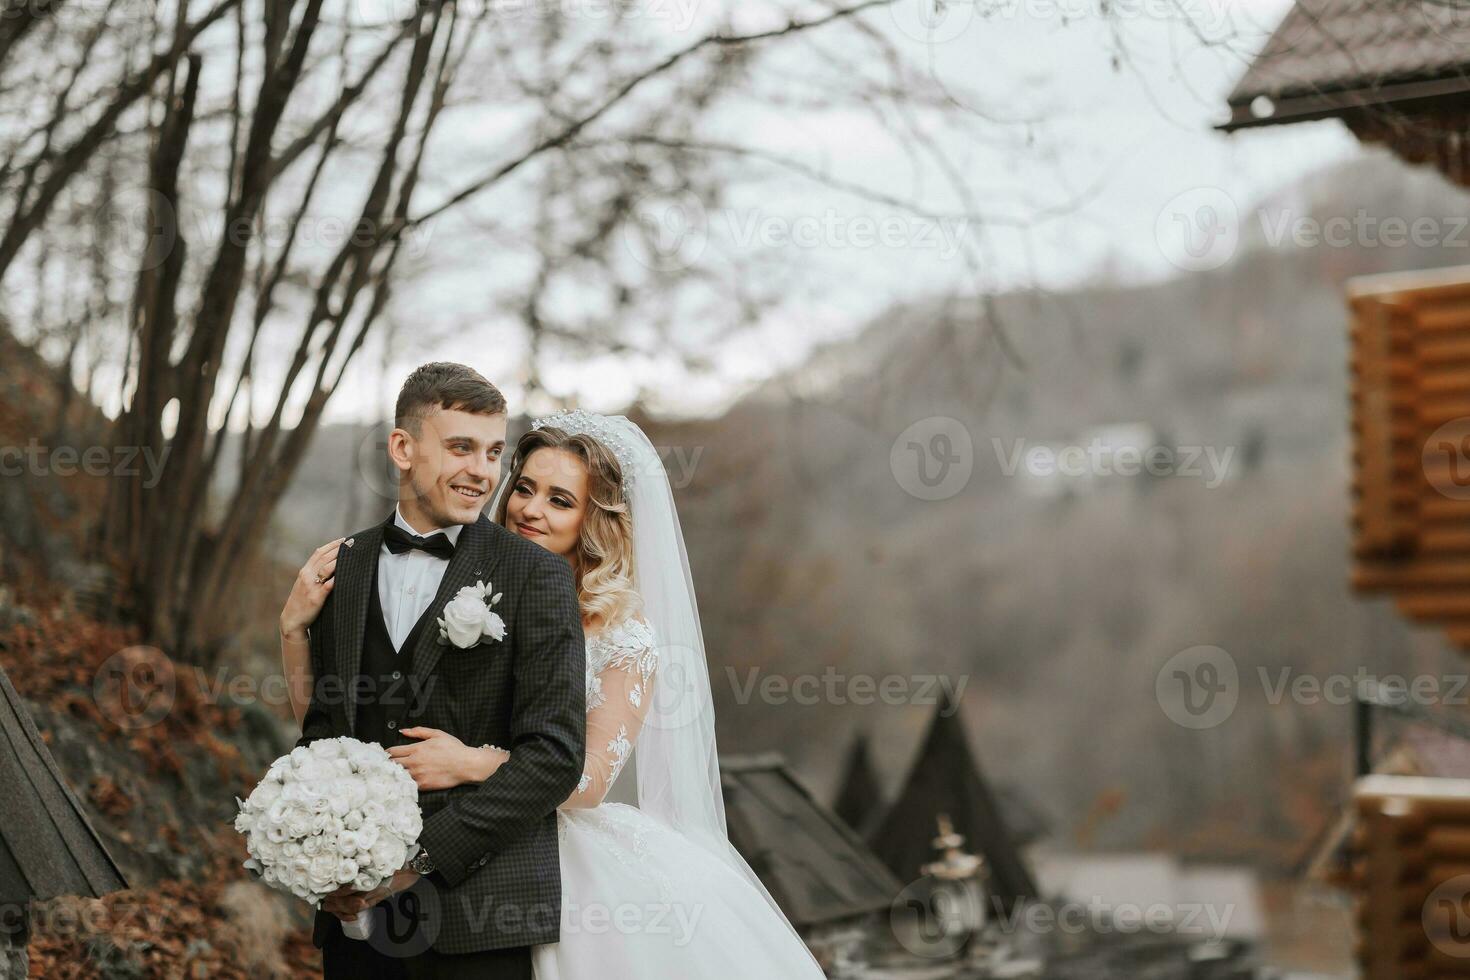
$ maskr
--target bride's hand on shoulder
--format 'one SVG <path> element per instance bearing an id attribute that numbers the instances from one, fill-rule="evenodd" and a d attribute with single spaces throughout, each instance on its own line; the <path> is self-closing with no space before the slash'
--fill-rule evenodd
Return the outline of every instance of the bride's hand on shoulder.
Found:
<path id="1" fill-rule="evenodd" d="M 426 727 L 411 727 L 400 730 L 402 735 L 420 740 L 410 745 L 395 746 L 388 749 L 389 754 L 408 771 L 421 791 L 440 790 L 488 779 L 510 756 L 509 752 L 494 746 L 470 747 L 449 733 Z"/>
<path id="2" fill-rule="evenodd" d="M 280 617 L 280 630 L 283 636 L 301 638 L 319 615 L 323 605 L 335 582 L 334 576 L 338 550 L 345 538 L 340 537 L 319 547 L 301 568 L 294 581 L 292 589 Z"/>

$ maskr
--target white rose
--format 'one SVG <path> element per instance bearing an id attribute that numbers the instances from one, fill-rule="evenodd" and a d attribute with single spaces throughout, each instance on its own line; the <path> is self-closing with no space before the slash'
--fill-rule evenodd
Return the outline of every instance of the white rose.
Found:
<path id="1" fill-rule="evenodd" d="M 385 871 L 401 868 L 407 859 L 407 847 L 394 837 L 385 835 L 381 837 L 371 850 L 372 864 L 375 868 Z"/>
<path id="2" fill-rule="evenodd" d="M 416 806 L 406 803 L 399 803 L 393 807 L 389 820 L 389 827 L 402 838 L 410 840 L 416 839 L 422 829 L 421 813 Z"/>
<path id="3" fill-rule="evenodd" d="M 330 854 L 319 854 L 311 859 L 308 868 L 308 881 L 313 890 L 318 891 L 332 890 L 335 882 L 338 858 Z"/>
<path id="4" fill-rule="evenodd" d="M 293 766 L 299 768 L 307 763 L 311 760 L 312 756 L 308 747 L 302 746 L 298 746 L 289 753 L 289 757 Z"/>
<path id="5" fill-rule="evenodd" d="M 358 849 L 366 851 L 370 851 L 379 839 L 381 833 L 377 823 L 368 823 L 361 826 L 355 833 Z"/>
<path id="6" fill-rule="evenodd" d="M 506 625 L 500 616 L 494 612 L 487 609 L 484 616 L 483 627 L 483 633 L 498 641 L 503 640 L 506 633 Z"/>
<path id="7" fill-rule="evenodd" d="M 336 880 L 344 883 L 354 881 L 359 872 L 358 863 L 350 857 L 338 857 L 335 875 Z"/>
<path id="8" fill-rule="evenodd" d="M 353 808 L 346 795 L 346 790 L 344 784 L 340 783 L 329 798 L 330 811 L 338 818 L 342 818 Z"/>
<path id="9" fill-rule="evenodd" d="M 322 739 L 312 743 L 310 747 L 318 758 L 325 760 L 332 760 L 342 758 L 345 752 L 345 747 L 339 739 Z"/>
<path id="10" fill-rule="evenodd" d="M 268 780 L 260 783 L 251 794 L 247 804 L 256 809 L 264 809 L 282 796 L 283 790 L 282 784 L 273 780 Z"/>
<path id="11" fill-rule="evenodd" d="M 348 760 L 354 770 L 361 771 L 386 757 L 386 751 L 375 743 L 360 743 L 349 745 L 346 750 Z"/>
<path id="12" fill-rule="evenodd" d="M 313 831 L 313 817 L 311 813 L 301 807 L 292 807 L 286 814 L 280 825 L 288 837 L 297 838 L 303 838 Z"/>
<path id="13" fill-rule="evenodd" d="M 353 778 L 342 781 L 341 797 L 346 801 L 349 811 L 359 809 L 368 798 L 367 786 L 361 779 Z"/>
<path id="14" fill-rule="evenodd" d="M 466 593 L 457 596 L 446 605 L 441 622 L 450 641 L 457 647 L 466 648 L 473 646 L 480 639 L 485 621 L 486 606 L 482 598 L 472 593 Z"/>

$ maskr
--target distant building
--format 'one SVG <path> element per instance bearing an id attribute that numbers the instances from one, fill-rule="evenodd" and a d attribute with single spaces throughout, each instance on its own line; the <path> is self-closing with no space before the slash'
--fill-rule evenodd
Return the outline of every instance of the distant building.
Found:
<path id="1" fill-rule="evenodd" d="M 876 820 L 880 818 L 885 808 L 880 784 L 871 760 L 868 735 L 860 733 L 850 747 L 837 795 L 833 807 L 835 814 L 865 838 L 875 827 Z"/>
<path id="2" fill-rule="evenodd" d="M 1116 915 L 1120 920 L 1151 920 L 1150 932 L 1199 941 L 1237 940 L 1248 943 L 1260 942 L 1266 935 L 1265 912 L 1254 871 L 1242 867 L 1185 864 L 1170 855 L 1157 853 L 1059 854 L 1037 856 L 1037 875 L 1047 896 L 1095 911 L 1102 920 Z M 1104 932 L 1111 926 L 1105 921 L 1092 924 Z"/>
<path id="3" fill-rule="evenodd" d="M 991 898 L 1008 912 L 1016 902 L 1039 898 L 1039 890 L 1022 854 L 1019 838 L 1007 823 L 998 794 L 991 788 L 968 744 L 968 739 L 955 707 L 947 696 L 939 707 L 902 789 L 869 839 L 875 852 L 903 882 L 913 882 L 921 877 L 921 868 L 935 859 L 933 838 L 940 814 L 947 814 L 956 832 L 964 836 L 967 849 L 984 857 L 988 874 L 988 888 Z"/>
<path id="4" fill-rule="evenodd" d="M 1470 267 L 1354 278 L 1345 290 L 1351 348 L 1352 516 L 1351 582 L 1357 590 L 1391 597 L 1405 617 L 1442 626 L 1451 642 L 1470 651 Z M 1363 143 L 1382 145 L 1409 164 L 1429 164 L 1453 183 L 1470 188 L 1470 72 L 1470 20 L 1465 3 L 1436 0 L 1297 0 L 1230 94 L 1228 130 L 1337 118 Z M 1356 892 L 1357 962 L 1366 980 L 1396 980 L 1416 976 L 1467 976 L 1470 949 L 1464 933 L 1465 840 L 1470 840 L 1470 780 L 1366 773 L 1355 787 L 1354 806 L 1324 828 L 1309 857 L 1309 871 L 1319 878 L 1350 884 Z M 1437 746 L 1403 744 L 1382 764 L 1368 758 L 1371 746 L 1360 730 L 1359 768 L 1439 769 L 1443 760 L 1457 769 L 1463 762 Z M 1413 235 L 1460 236 L 1464 226 L 1453 216 L 1399 219 Z"/>
<path id="5" fill-rule="evenodd" d="M 1228 131 L 1330 118 L 1340 119 L 1361 142 L 1383 145 L 1410 164 L 1428 163 L 1460 186 L 1470 186 L 1470 141 L 1465 138 L 1470 75 L 1470 21 L 1463 3 L 1420 0 L 1386 3 L 1375 0 L 1297 0 L 1227 98 L 1231 119 L 1218 128 Z"/>

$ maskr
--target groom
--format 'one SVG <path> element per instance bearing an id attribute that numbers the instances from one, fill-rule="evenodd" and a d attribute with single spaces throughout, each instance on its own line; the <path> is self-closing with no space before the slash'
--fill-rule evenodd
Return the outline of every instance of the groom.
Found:
<path id="1" fill-rule="evenodd" d="M 436 361 L 414 370 L 399 394 L 387 452 L 399 475 L 399 503 L 384 523 L 351 534 L 338 549 L 333 587 L 309 635 L 315 683 L 300 742 L 345 735 L 390 747 L 411 744 L 403 728 L 435 728 L 469 745 L 494 744 L 511 751 L 510 757 L 488 781 L 421 793 L 422 850 L 385 888 L 370 894 L 340 893 L 324 902 L 312 938 L 322 950 L 326 978 L 458 978 L 531 980 L 531 945 L 558 941 L 561 889 L 555 808 L 576 788 L 583 769 L 585 748 L 585 648 L 572 572 L 567 561 L 490 521 L 483 513 L 499 480 L 507 423 L 506 402 L 495 386 L 467 366 Z M 493 583 L 505 635 L 442 639 L 437 621 L 460 588 Z M 339 920 L 375 904 L 373 933 L 366 942 L 344 937 Z"/>

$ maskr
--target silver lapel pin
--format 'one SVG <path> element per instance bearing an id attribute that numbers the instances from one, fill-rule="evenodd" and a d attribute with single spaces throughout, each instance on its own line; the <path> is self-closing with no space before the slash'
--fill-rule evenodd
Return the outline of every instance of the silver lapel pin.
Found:
<path id="1" fill-rule="evenodd" d="M 346 547 L 350 548 L 354 545 L 355 538 L 349 538 L 344 542 Z"/>

